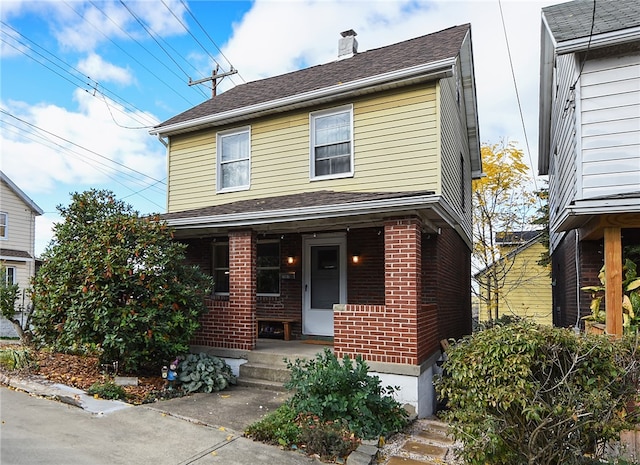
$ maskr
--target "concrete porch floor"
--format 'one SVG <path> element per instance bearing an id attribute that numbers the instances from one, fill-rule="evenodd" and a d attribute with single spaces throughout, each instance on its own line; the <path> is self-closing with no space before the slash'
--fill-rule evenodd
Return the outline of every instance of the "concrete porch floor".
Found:
<path id="1" fill-rule="evenodd" d="M 259 354 L 276 354 L 289 359 L 304 358 L 309 359 L 313 358 L 318 354 L 323 352 L 326 347 L 333 352 L 333 344 L 330 342 L 320 344 L 316 341 L 310 342 L 311 341 L 299 340 L 287 341 L 275 339 L 265 339 L 261 338 L 257 340 L 256 347 L 252 352 Z"/>

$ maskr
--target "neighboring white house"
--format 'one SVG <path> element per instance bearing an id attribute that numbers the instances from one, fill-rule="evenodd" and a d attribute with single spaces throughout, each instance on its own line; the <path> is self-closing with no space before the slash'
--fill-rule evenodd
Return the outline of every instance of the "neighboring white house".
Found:
<path id="1" fill-rule="evenodd" d="M 17 312 L 30 307 L 29 295 L 26 291 L 30 285 L 30 281 L 35 273 L 35 217 L 43 213 L 42 209 L 37 205 L 0 170 L 0 265 L 5 271 L 5 279 L 10 284 L 19 284 L 21 292 L 16 305 Z"/>
<path id="2" fill-rule="evenodd" d="M 599 284 L 597 274 L 605 261 L 608 292 L 616 292 L 607 299 L 607 331 L 618 335 L 622 329 L 621 258 L 625 246 L 640 244 L 640 2 L 636 0 L 599 0 L 595 1 L 574 1 L 547 7 L 542 10 L 539 155 L 539 171 L 541 175 L 549 174 L 550 247 L 553 278 L 554 324 L 561 326 L 575 325 L 589 310 L 589 296 L 580 291 L 580 287 Z"/>

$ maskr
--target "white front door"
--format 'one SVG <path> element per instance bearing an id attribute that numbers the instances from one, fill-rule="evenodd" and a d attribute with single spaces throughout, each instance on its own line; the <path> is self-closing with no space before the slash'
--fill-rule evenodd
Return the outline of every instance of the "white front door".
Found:
<path id="1" fill-rule="evenodd" d="M 346 234 L 329 234 L 316 237 L 308 236 L 303 239 L 304 252 L 303 261 L 303 334 L 307 335 L 328 336 L 334 336 L 333 319 L 333 304 L 346 303 Z"/>

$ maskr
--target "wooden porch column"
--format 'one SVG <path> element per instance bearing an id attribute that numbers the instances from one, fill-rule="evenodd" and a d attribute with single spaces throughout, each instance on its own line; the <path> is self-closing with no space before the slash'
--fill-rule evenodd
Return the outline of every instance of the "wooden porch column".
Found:
<path id="1" fill-rule="evenodd" d="M 229 233 L 229 264 L 230 268 L 229 283 L 229 303 L 232 320 L 232 333 L 228 336 L 233 339 L 233 348 L 248 350 L 254 350 L 256 343 L 256 333 L 255 329 L 256 321 L 256 241 L 255 234 L 251 231 L 234 231 Z"/>
<path id="2" fill-rule="evenodd" d="M 606 323 L 606 333 L 617 337 L 621 336 L 623 331 L 622 304 L 623 297 L 622 292 L 622 258 L 621 235 L 621 228 L 617 227 L 604 227 L 605 275 L 605 287 Z"/>

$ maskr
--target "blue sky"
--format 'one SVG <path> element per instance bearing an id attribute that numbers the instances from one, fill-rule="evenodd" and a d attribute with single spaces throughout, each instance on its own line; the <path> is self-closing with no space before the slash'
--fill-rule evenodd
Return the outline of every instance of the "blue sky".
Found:
<path id="1" fill-rule="evenodd" d="M 148 133 L 149 127 L 206 100 L 212 91 L 203 85 L 188 86 L 186 82 L 208 76 L 217 64 L 226 72 L 232 64 L 240 73 L 224 80 L 220 89 L 336 59 L 339 32 L 353 28 L 358 34 L 359 50 L 364 51 L 469 22 L 472 29 L 481 142 L 498 143 L 501 139 L 516 141 L 535 165 L 537 158 L 537 130 L 540 23 L 541 8 L 559 1 L 442 1 L 400 0 L 374 1 L 294 0 L 218 1 L 158 0 L 24 1 L 2 0 L 0 7 L 0 168 L 46 212 L 36 222 L 36 254 L 41 253 L 51 238 L 51 225 L 59 219 L 55 206 L 69 203 L 70 193 L 95 188 L 111 190 L 141 213 L 164 212 L 166 201 L 166 154 L 164 146 Z M 527 140 L 520 118 L 503 29 L 503 16 L 524 118 Z"/>

